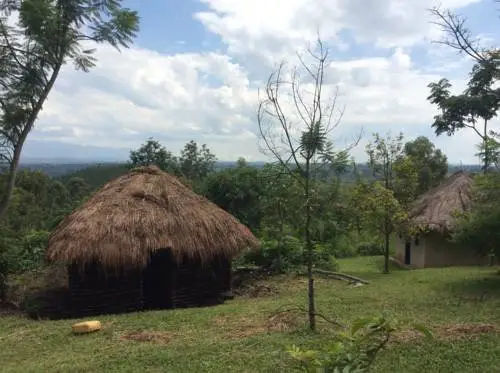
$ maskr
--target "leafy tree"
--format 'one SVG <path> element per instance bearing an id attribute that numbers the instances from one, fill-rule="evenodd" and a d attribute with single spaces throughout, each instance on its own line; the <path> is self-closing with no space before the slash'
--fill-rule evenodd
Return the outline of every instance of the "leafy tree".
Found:
<path id="1" fill-rule="evenodd" d="M 389 246 L 391 234 L 402 227 L 407 218 L 407 213 L 404 207 L 396 198 L 393 191 L 387 188 L 383 182 L 378 181 L 371 184 L 361 183 L 356 186 L 353 193 L 353 198 L 352 202 L 355 204 L 361 225 L 383 238 L 384 242 L 384 273 L 389 273 Z"/>
<path id="2" fill-rule="evenodd" d="M 122 6 L 122 0 L 103 0 L 97 2 L 93 0 L 4 0 L 0 2 L 0 42 L 2 53 L 2 68 L 0 72 L 0 140 L 2 164 L 7 167 L 8 180 L 0 202 L 0 219 L 4 217 L 15 186 L 17 171 L 23 146 L 45 102 L 55 83 L 64 64 L 71 61 L 77 69 L 87 71 L 95 65 L 94 49 L 86 45 L 87 41 L 109 44 L 117 48 L 129 46 L 138 30 L 139 18 L 137 13 Z M 9 24 L 8 17 L 15 12 L 19 15 L 19 21 L 13 26 Z"/>
<path id="3" fill-rule="evenodd" d="M 369 158 L 369 166 L 372 170 L 375 177 L 382 183 L 384 190 L 378 187 L 373 190 L 372 200 L 376 203 L 382 203 L 378 206 L 372 205 L 376 210 L 376 216 L 373 217 L 382 223 L 384 239 L 384 254 L 385 258 L 384 269 L 384 273 L 389 273 L 389 254 L 390 236 L 394 229 L 392 222 L 392 215 L 396 206 L 395 202 L 394 191 L 396 175 L 394 166 L 403 156 L 403 134 L 401 133 L 394 138 L 388 135 L 384 138 L 377 133 L 373 135 L 373 140 L 366 148 Z M 379 214 L 381 208 L 385 211 L 382 215 Z"/>
<path id="4" fill-rule="evenodd" d="M 302 189 L 296 178 L 280 165 L 273 165 L 267 164 L 259 173 L 259 179 L 261 184 L 260 207 L 262 217 L 261 220 L 261 234 L 268 239 L 275 240 L 276 264 L 277 271 L 282 271 L 283 267 L 285 252 L 289 248 L 286 247 L 289 236 L 299 231 L 302 221 L 302 217 L 300 210 L 302 199 Z"/>
<path id="5" fill-rule="evenodd" d="M 150 138 L 136 150 L 130 151 L 130 163 L 132 167 L 155 165 L 164 171 L 177 175 L 180 173 L 178 162 L 178 159 L 169 151 L 156 140 Z"/>
<path id="6" fill-rule="evenodd" d="M 427 137 L 419 136 L 415 140 L 406 142 L 404 146 L 404 154 L 413 164 L 415 169 L 418 170 L 418 185 L 416 190 L 416 194 L 419 195 L 424 193 L 433 187 L 437 186 L 446 176 L 448 169 L 447 157 L 440 149 L 436 149 L 435 146 Z"/>
<path id="7" fill-rule="evenodd" d="M 301 185 L 303 193 L 302 205 L 304 217 L 302 231 L 304 237 L 308 279 L 308 309 L 310 330 L 316 330 L 316 318 L 313 270 L 314 253 L 313 218 L 316 214 L 313 203 L 316 188 L 317 176 L 326 163 L 330 163 L 335 156 L 331 143 L 328 139 L 329 134 L 340 122 L 342 111 L 337 108 L 335 97 L 329 97 L 324 87 L 325 68 L 328 64 L 328 50 L 319 38 L 314 50 L 309 47 L 307 57 L 299 56 L 300 68 L 294 68 L 289 77 L 285 69 L 285 63 L 281 64 L 277 70 L 268 77 L 263 96 L 259 96 L 258 119 L 259 130 L 263 144 L 263 151 L 274 158 L 289 174 L 294 176 Z M 302 77 L 299 69 L 305 71 L 306 78 Z"/>
<path id="8" fill-rule="evenodd" d="M 21 236 L 25 230 L 34 229 L 48 229 L 48 223 L 56 213 L 71 202 L 67 191 L 64 185 L 43 173 L 38 171 L 23 170 L 18 173 L 17 180 L 9 206 L 8 213 L 3 220 L 3 224 Z M 1 175 L 0 182 L 5 182 L 9 175 Z"/>
<path id="9" fill-rule="evenodd" d="M 494 253 L 498 258 L 500 254 L 500 214 L 500 173 L 496 172 L 483 175 L 477 175 L 474 180 L 473 199 L 472 210 L 458 217 L 457 222 L 457 226 L 453 234 L 453 240 L 466 246 L 475 248 L 481 254 L 487 254 Z"/>
<path id="10" fill-rule="evenodd" d="M 130 169 L 131 164 L 121 163 L 116 164 L 104 164 L 92 165 L 83 169 L 78 170 L 74 172 L 60 176 L 58 180 L 65 184 L 72 178 L 76 177 L 84 179 L 89 186 L 91 191 L 95 191 L 96 190 L 108 182 L 127 173 Z"/>
<path id="11" fill-rule="evenodd" d="M 66 186 L 67 191 L 69 196 L 73 202 L 81 201 L 85 197 L 89 194 L 91 190 L 90 186 L 83 178 L 77 177 L 73 177 L 67 181 Z"/>
<path id="12" fill-rule="evenodd" d="M 255 233 L 259 230 L 261 223 L 261 216 L 260 197 L 262 194 L 262 185 L 259 178 L 259 169 L 248 166 L 244 160 L 240 159 L 238 163 L 237 167 L 227 169 L 209 174 L 203 181 L 201 187 L 201 193 L 213 202 L 239 219 L 242 223 L 246 225 Z"/>
<path id="13" fill-rule="evenodd" d="M 438 19 L 436 23 L 442 27 L 446 36 L 440 43 L 466 54 L 475 61 L 467 87 L 461 94 L 452 95 L 451 90 L 452 86 L 448 79 L 444 78 L 428 85 L 431 91 L 428 100 L 439 108 L 441 113 L 435 116 L 432 126 L 438 136 L 445 133 L 451 136 L 457 131 L 465 128 L 472 129 L 479 137 L 483 144 L 483 169 L 486 173 L 492 165 L 490 150 L 490 139 L 494 134 L 488 127 L 490 121 L 496 116 L 500 106 L 500 88 L 496 88 L 500 75 L 500 50 L 489 50 L 482 48 L 479 41 L 472 38 L 470 30 L 466 27 L 464 18 L 448 10 L 444 12 L 435 7 L 431 13 Z"/>
<path id="14" fill-rule="evenodd" d="M 180 169 L 183 175 L 190 180 L 194 182 L 199 182 L 215 170 L 216 159 L 215 155 L 211 153 L 209 148 L 203 143 L 200 149 L 194 140 L 189 141 L 191 142 L 186 143 L 184 149 L 181 151 L 181 155 L 179 159 Z"/>
<path id="15" fill-rule="evenodd" d="M 416 165 L 412 157 L 405 156 L 398 159 L 393 166 L 395 174 L 395 177 L 393 185 L 393 191 L 395 197 L 407 213 L 411 209 L 411 205 L 415 200 L 418 194 L 419 188 L 421 185 L 419 182 L 419 169 Z"/>
<path id="16" fill-rule="evenodd" d="M 479 152 L 475 155 L 480 158 L 483 164 L 489 163 L 497 169 L 500 169 L 500 142 L 494 137 L 497 137 L 496 134 L 492 133 L 492 137 L 487 138 L 486 141 L 479 143 L 476 147 Z"/>

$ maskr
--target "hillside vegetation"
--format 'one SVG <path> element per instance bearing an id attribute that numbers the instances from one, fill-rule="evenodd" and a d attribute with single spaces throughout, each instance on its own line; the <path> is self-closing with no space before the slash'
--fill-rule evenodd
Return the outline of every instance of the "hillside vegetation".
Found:
<path id="1" fill-rule="evenodd" d="M 70 325 L 79 320 L 47 321 L 35 321 L 16 316 L 0 317 L 0 361 L 4 373 L 47 372 L 158 372 L 166 369 L 170 372 L 291 372 L 290 358 L 285 350 L 293 344 L 306 347 L 332 342 L 331 325 L 319 320 L 319 335 L 306 333 L 306 315 L 294 311 L 279 313 L 302 305 L 306 292 L 306 278 L 293 275 L 283 275 L 252 283 L 243 296 L 217 307 L 161 311 L 97 317 L 104 324 L 104 329 L 94 334 L 79 336 L 72 335 Z M 380 256 L 339 260 L 340 270 L 370 280 L 370 285 L 352 287 L 345 282 L 317 278 L 318 308 L 322 314 L 332 319 L 346 321 L 374 313 L 384 313 L 401 321 L 422 323 L 434 332 L 431 340 L 411 331 L 396 333 L 387 350 L 382 353 L 376 363 L 375 372 L 495 373 L 500 371 L 497 359 L 500 354 L 500 315 L 497 311 L 500 305 L 500 276 L 490 268 L 455 268 L 412 271 L 395 270 L 389 277 L 380 273 L 383 260 Z"/>

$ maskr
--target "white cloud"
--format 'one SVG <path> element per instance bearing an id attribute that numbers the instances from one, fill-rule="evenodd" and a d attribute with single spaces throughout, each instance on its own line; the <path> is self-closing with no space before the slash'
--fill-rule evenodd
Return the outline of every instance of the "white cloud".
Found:
<path id="1" fill-rule="evenodd" d="M 430 125 L 435 110 L 426 100 L 428 93 L 427 84 L 440 78 L 443 72 L 422 69 L 412 57 L 413 47 L 436 35 L 436 30 L 429 25 L 426 9 L 435 3 L 430 0 L 413 1 L 395 0 L 276 0 L 272 2 L 261 0 L 203 0 L 209 10 L 195 15 L 210 32 L 218 34 L 228 47 L 226 52 L 190 53 L 168 55 L 144 49 L 132 48 L 119 54 L 110 47 L 98 47 L 98 66 L 88 74 L 73 71 L 70 66 L 64 69 L 40 116 L 34 138 L 60 140 L 77 144 L 135 148 L 148 136 L 155 136 L 176 153 L 183 144 L 191 139 L 207 143 L 220 159 L 235 159 L 241 155 L 251 159 L 263 159 L 257 148 L 256 106 L 258 85 L 262 86 L 273 63 L 290 56 L 316 37 L 316 26 L 320 26 L 321 36 L 339 50 L 348 48 L 345 31 L 350 33 L 351 39 L 385 48 L 371 56 L 332 61 L 328 68 L 328 82 L 340 86 L 340 105 L 346 105 L 346 113 L 335 137 L 342 143 L 363 126 L 367 134 L 377 131 L 407 132 L 411 137 L 420 133 L 431 134 Z M 442 0 L 443 6 L 460 7 L 478 0 Z M 464 140 L 458 138 L 444 143 L 446 150 Z M 363 150 L 361 146 L 354 154 L 362 156 Z M 464 81 L 455 81 L 460 87 Z"/>
<path id="2" fill-rule="evenodd" d="M 430 0 L 411 1 L 395 0 L 275 0 L 271 3 L 266 0 L 200 0 L 207 5 L 209 10 L 200 12 L 196 16 L 209 30 L 221 36 L 228 45 L 230 53 L 259 55 L 271 62 L 283 55 L 302 48 L 305 43 L 313 41 L 317 35 L 315 31 L 319 30 L 323 38 L 335 40 L 342 46 L 346 44 L 336 38 L 339 31 L 351 31 L 355 41 L 374 44 L 378 47 L 390 48 L 400 46 L 409 46 L 436 38 L 439 34 L 439 28 L 429 22 L 429 9 L 440 4 L 444 7 L 454 9 L 478 2 L 479 0 L 446 0 L 442 1 Z"/>

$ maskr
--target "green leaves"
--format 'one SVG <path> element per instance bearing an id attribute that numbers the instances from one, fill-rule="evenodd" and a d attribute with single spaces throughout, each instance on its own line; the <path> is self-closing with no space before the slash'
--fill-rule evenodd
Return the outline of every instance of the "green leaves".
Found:
<path id="1" fill-rule="evenodd" d="M 0 24 L 0 140 L 2 160 L 8 163 L 9 181 L 0 201 L 0 220 L 6 212 L 15 186 L 16 173 L 24 144 L 47 98 L 57 79 L 62 66 L 66 63 L 73 62 L 76 69 L 87 72 L 95 65 L 94 48 L 86 43 L 107 43 L 117 48 L 130 46 L 139 29 L 139 18 L 136 12 L 122 6 L 122 0 L 4 0 L 0 2 L 1 11 Z M 7 16 L 16 10 L 19 14 L 19 20 L 16 26 L 8 25 Z"/>
<path id="2" fill-rule="evenodd" d="M 366 373 L 371 371 L 374 363 L 379 354 L 383 351 L 394 332 L 398 330 L 396 323 L 382 316 L 367 317 L 354 320 L 348 329 L 333 334 L 331 343 L 321 346 L 319 350 L 307 349 L 302 349 L 294 345 L 287 349 L 287 351 L 293 362 L 299 366 L 303 372 L 346 373 Z M 426 332 L 425 328 L 421 327 L 422 332 Z"/>
<path id="3" fill-rule="evenodd" d="M 149 138 L 145 143 L 141 145 L 139 149 L 130 152 L 130 161 L 132 167 L 136 167 L 154 165 L 165 171 L 176 175 L 180 175 L 180 171 L 177 158 L 160 143 L 152 138 Z"/>
<path id="4" fill-rule="evenodd" d="M 457 218 L 457 226 L 453 234 L 453 240 L 467 247 L 473 248 L 480 254 L 486 255 L 494 253 L 498 258 L 500 255 L 500 247 L 497 242 L 500 242 L 500 175 L 497 171 L 483 175 L 476 176 L 474 180 L 473 199 L 474 203 L 471 210 Z"/>
<path id="5" fill-rule="evenodd" d="M 500 51 L 494 50 L 476 55 L 477 63 L 473 66 L 467 88 L 460 94 L 453 95 L 450 91 L 452 87 L 448 80 L 444 78 L 437 82 L 428 84 L 431 92 L 427 99 L 440 109 L 440 113 L 434 117 L 433 127 L 437 135 L 446 134 L 450 136 L 464 128 L 470 128 L 487 144 L 490 137 L 488 129 L 488 122 L 496 116 L 500 106 L 500 92 L 499 88 L 494 88 L 500 76 Z M 490 161 L 487 156 L 483 159 L 485 172 L 490 165 Z M 464 48 L 470 47 L 466 43 Z"/>

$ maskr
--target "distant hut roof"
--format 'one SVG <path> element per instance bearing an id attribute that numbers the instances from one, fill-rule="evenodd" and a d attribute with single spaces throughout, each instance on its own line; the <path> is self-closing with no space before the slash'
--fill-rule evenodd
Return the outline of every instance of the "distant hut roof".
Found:
<path id="1" fill-rule="evenodd" d="M 447 232 L 453 230 L 456 213 L 467 211 L 471 205 L 471 197 L 473 180 L 470 174 L 463 171 L 459 171 L 450 176 L 439 185 L 425 193 L 416 200 L 410 212 L 409 216 L 411 225 L 418 226 L 432 231 Z"/>
<path id="2" fill-rule="evenodd" d="M 144 267 L 147 263 L 150 253 L 158 249 L 169 248 L 178 259 L 184 254 L 206 261 L 215 255 L 233 256 L 248 247 L 258 247 L 258 241 L 248 228 L 239 222 L 236 218 L 205 198 L 196 194 L 176 178 L 162 171 L 155 166 L 137 168 L 105 185 L 80 207 L 64 219 L 50 236 L 47 252 L 47 260 L 83 264 L 96 261 L 103 265 L 115 268 L 125 266 Z"/>

